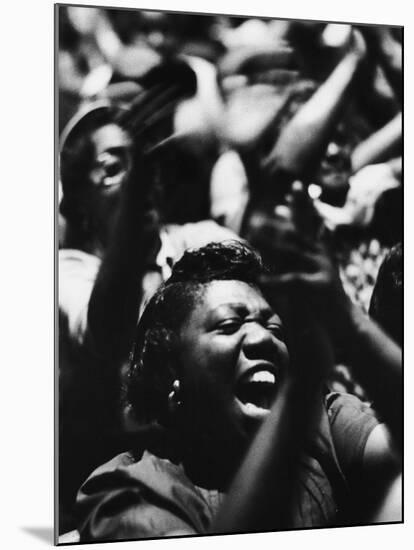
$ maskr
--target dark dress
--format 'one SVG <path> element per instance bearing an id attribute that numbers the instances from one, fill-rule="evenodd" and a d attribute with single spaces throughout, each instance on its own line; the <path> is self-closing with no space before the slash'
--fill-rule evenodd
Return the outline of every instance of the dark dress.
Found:
<path id="1" fill-rule="evenodd" d="M 96 470 L 83 485 L 78 495 L 79 529 L 82 542 L 163 537 L 169 535 L 206 534 L 225 494 L 218 491 L 197 486 L 189 478 L 182 466 L 145 450 L 139 457 L 132 453 L 123 453 Z M 362 462 L 365 445 L 372 430 L 379 424 L 371 408 L 351 395 L 334 393 L 327 396 L 320 426 L 315 434 L 303 459 L 294 499 L 294 504 L 290 528 L 297 528 L 348 525 L 356 522 L 354 514 L 357 509 L 358 498 L 356 494 L 362 473 Z"/>

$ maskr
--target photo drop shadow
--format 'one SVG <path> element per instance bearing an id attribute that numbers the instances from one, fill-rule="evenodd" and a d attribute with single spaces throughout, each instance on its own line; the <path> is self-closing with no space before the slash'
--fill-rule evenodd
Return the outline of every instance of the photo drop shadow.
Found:
<path id="1" fill-rule="evenodd" d="M 52 545 L 54 544 L 54 531 L 53 527 L 22 527 L 21 529 L 28 534 L 49 544 Z"/>

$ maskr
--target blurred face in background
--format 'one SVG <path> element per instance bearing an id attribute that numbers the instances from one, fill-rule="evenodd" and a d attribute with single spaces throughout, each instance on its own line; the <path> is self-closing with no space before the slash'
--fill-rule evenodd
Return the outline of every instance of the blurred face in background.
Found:
<path id="1" fill-rule="evenodd" d="M 91 184 L 91 214 L 94 226 L 102 229 L 102 225 L 112 227 L 119 203 L 121 187 L 131 169 L 131 141 L 129 135 L 118 125 L 114 123 L 109 123 L 93 131 L 90 138 L 94 151 L 94 157 L 89 174 L 89 180 Z"/>
<path id="2" fill-rule="evenodd" d="M 324 194 L 323 199 L 336 204 L 340 206 L 344 203 L 349 186 L 349 178 L 351 175 L 351 159 L 352 147 L 349 138 L 343 129 L 339 128 L 334 134 L 326 149 L 325 153 L 321 161 L 315 177 L 315 182 L 322 187 Z"/>

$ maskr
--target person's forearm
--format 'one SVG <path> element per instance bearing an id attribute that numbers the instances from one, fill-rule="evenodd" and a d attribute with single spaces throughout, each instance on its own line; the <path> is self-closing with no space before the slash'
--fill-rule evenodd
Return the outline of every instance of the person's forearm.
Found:
<path id="1" fill-rule="evenodd" d="M 292 470 L 297 461 L 298 446 L 302 434 L 298 433 L 295 417 L 297 413 L 297 404 L 292 385 L 286 383 L 281 389 L 278 397 L 270 413 L 253 442 L 247 455 L 232 484 L 229 492 L 210 529 L 211 533 L 228 533 L 242 531 L 254 531 L 270 529 L 282 529 L 284 525 L 284 516 L 286 512 L 287 500 L 294 477 Z M 269 508 L 271 508 L 272 517 L 269 517 Z"/>
<path id="2" fill-rule="evenodd" d="M 376 50 L 382 67 L 389 83 L 395 93 L 398 100 L 402 103 L 402 48 L 391 36 L 388 29 L 379 27 L 376 30 L 377 39 L 375 41 Z"/>
<path id="3" fill-rule="evenodd" d="M 280 136 L 271 155 L 277 158 L 276 164 L 279 168 L 295 174 L 299 177 L 306 175 L 318 164 L 340 114 L 343 105 L 360 64 L 360 57 L 357 53 L 352 51 L 343 58 L 328 78 L 285 127 Z"/>
<path id="4" fill-rule="evenodd" d="M 359 30 L 365 38 L 368 49 L 373 65 L 378 62 L 384 72 L 385 76 L 397 99 L 401 104 L 402 100 L 403 85 L 402 76 L 402 47 L 392 36 L 388 27 L 380 25 L 372 25 L 368 26 L 360 26 Z"/>
<path id="5" fill-rule="evenodd" d="M 352 304 L 344 315 L 343 330 L 343 343 L 346 347 L 353 367 L 353 372 L 358 381 L 365 389 L 375 408 L 387 424 L 396 443 L 400 446 L 402 435 L 402 355 L 401 348 L 381 330 L 381 328 L 368 318 L 359 307 Z"/>
<path id="6" fill-rule="evenodd" d="M 292 369 L 302 369 L 302 374 L 296 374 L 284 382 L 268 416 L 255 437 L 222 505 L 210 529 L 210 533 L 225 533 L 245 531 L 259 531 L 284 529 L 292 525 L 292 501 L 297 482 L 301 456 L 304 450 L 306 437 L 317 421 L 322 408 L 321 397 L 320 372 L 321 364 L 330 363 L 330 355 L 321 339 L 320 327 L 315 323 L 297 339 L 295 363 Z"/>
<path id="7" fill-rule="evenodd" d="M 88 308 L 88 336 L 94 352 L 110 360 L 117 362 L 127 358 L 138 316 L 139 306 L 142 296 L 142 279 L 149 256 L 158 238 L 158 234 L 150 218 L 147 207 L 143 202 L 143 195 L 135 178 L 131 178 L 122 197 L 118 218 L 93 289 Z"/>
<path id="8" fill-rule="evenodd" d="M 395 146 L 399 144 L 402 138 L 402 121 L 401 112 L 387 124 L 379 130 L 370 136 L 356 147 L 352 154 L 352 168 L 354 172 L 369 164 L 373 164 L 383 161 L 386 156 L 392 151 Z"/>

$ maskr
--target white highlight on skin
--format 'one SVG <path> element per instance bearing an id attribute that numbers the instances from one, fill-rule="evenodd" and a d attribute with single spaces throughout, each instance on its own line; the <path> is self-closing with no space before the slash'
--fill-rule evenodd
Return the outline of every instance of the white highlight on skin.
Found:
<path id="1" fill-rule="evenodd" d="M 270 409 L 265 409 L 257 406 L 251 403 L 241 403 L 241 407 L 245 415 L 251 418 L 254 418 L 258 420 L 264 419 L 270 412 Z"/>
<path id="2" fill-rule="evenodd" d="M 322 192 L 322 188 L 318 185 L 314 184 L 310 184 L 308 187 L 308 193 L 310 197 L 310 198 L 314 200 L 319 198 Z"/>

